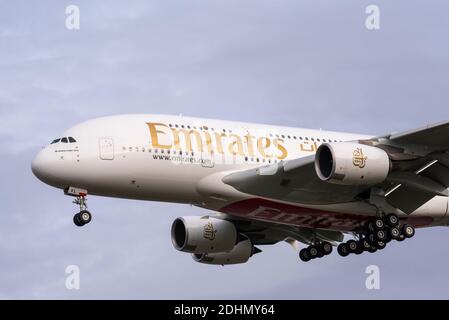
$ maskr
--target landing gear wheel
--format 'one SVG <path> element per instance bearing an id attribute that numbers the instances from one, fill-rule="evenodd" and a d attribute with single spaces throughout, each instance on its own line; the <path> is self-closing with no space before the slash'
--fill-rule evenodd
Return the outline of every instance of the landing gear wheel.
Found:
<path id="1" fill-rule="evenodd" d="M 359 241 L 361 242 L 359 243 L 360 247 L 362 247 L 364 251 L 370 251 L 368 250 L 372 247 L 370 242 L 365 238 Z"/>
<path id="2" fill-rule="evenodd" d="M 376 245 L 377 249 L 380 250 L 384 249 L 386 247 L 386 243 L 382 241 L 378 241 Z"/>
<path id="3" fill-rule="evenodd" d="M 404 224 L 402 227 L 402 233 L 405 237 L 406 238 L 412 238 L 414 236 L 415 232 L 415 231 L 414 227 L 408 224 Z"/>
<path id="4" fill-rule="evenodd" d="M 373 225 L 376 230 L 381 230 L 385 227 L 385 223 L 383 219 L 379 217 L 379 218 L 374 219 L 374 221 Z"/>
<path id="5" fill-rule="evenodd" d="M 377 251 L 378 250 L 377 247 L 373 246 L 371 246 L 367 251 L 371 253 L 373 253 Z"/>
<path id="6" fill-rule="evenodd" d="M 393 227 L 389 229 L 389 232 L 388 232 L 392 239 L 396 240 L 400 237 L 401 233 L 400 229 L 396 227 Z"/>
<path id="7" fill-rule="evenodd" d="M 79 213 L 78 212 L 79 219 L 83 224 L 87 224 L 87 223 L 91 222 L 92 218 L 92 216 L 90 212 L 86 210 L 84 210 Z"/>
<path id="8" fill-rule="evenodd" d="M 333 249 L 331 244 L 328 242 L 324 242 L 322 245 L 322 250 L 324 254 L 324 255 L 328 255 L 331 254 Z"/>
<path id="9" fill-rule="evenodd" d="M 388 214 L 385 218 L 385 221 L 388 226 L 393 227 L 398 227 L 399 225 L 399 219 L 397 215 L 393 213 L 390 213 L 392 214 Z"/>
<path id="10" fill-rule="evenodd" d="M 399 239 L 395 239 L 400 242 L 405 240 L 406 239 L 404 235 L 401 233 L 399 237 L 397 238 Z"/>
<path id="11" fill-rule="evenodd" d="M 342 243 L 340 244 L 339 244 L 337 248 L 337 252 L 338 252 L 340 256 L 345 257 L 349 255 L 349 249 L 347 244 L 346 243 Z"/>
<path id="12" fill-rule="evenodd" d="M 80 227 L 84 226 L 84 223 L 81 222 L 79 218 L 79 215 L 77 214 L 75 214 L 73 218 L 73 221 L 76 226 Z"/>
<path id="13" fill-rule="evenodd" d="M 375 237 L 377 241 L 385 241 L 387 237 L 387 235 L 385 231 L 383 230 L 377 230 L 375 233 Z"/>
<path id="14" fill-rule="evenodd" d="M 300 250 L 299 255 L 300 259 L 305 262 L 311 261 L 310 260 L 311 258 L 307 249 L 308 248 L 303 248 L 305 249 Z"/>
<path id="15" fill-rule="evenodd" d="M 350 253 L 357 253 L 358 251 L 358 247 L 359 249 L 358 243 L 354 240 L 349 240 L 347 243 L 348 249 Z"/>
<path id="16" fill-rule="evenodd" d="M 312 245 L 313 246 L 309 246 L 307 250 L 308 250 L 309 255 L 311 259 L 317 258 L 318 256 L 318 250 L 316 246 Z"/>

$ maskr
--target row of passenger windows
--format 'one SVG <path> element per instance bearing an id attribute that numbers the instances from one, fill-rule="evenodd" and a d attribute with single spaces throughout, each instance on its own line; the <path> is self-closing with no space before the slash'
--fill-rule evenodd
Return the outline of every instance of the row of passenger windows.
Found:
<path id="1" fill-rule="evenodd" d="M 288 135 L 282 134 L 276 134 L 270 133 L 269 136 L 272 137 L 287 139 L 310 141 L 325 142 L 342 142 L 342 140 L 333 139 L 325 138 L 317 138 L 305 136 Z M 212 127 L 210 128 L 206 126 L 193 126 L 187 125 L 169 124 L 170 129 L 171 128 L 180 128 L 184 129 L 184 128 L 197 130 L 196 129 L 208 131 L 209 130 L 214 131 L 216 130 Z M 224 133 L 232 133 L 232 130 L 228 129 L 222 129 L 223 134 Z"/>
<path id="2" fill-rule="evenodd" d="M 64 138 L 59 138 L 52 141 L 51 144 L 55 144 L 60 142 L 63 143 L 76 143 L 76 140 L 72 137 L 62 137 Z"/>
<path id="3" fill-rule="evenodd" d="M 154 149 L 149 148 L 147 149 L 144 147 L 122 147 L 123 152 L 124 151 L 135 152 L 140 152 L 144 153 L 145 152 L 158 154 L 177 155 L 191 156 L 195 156 L 195 152 L 178 151 L 174 150 Z M 276 163 L 279 161 L 276 159 L 268 159 L 255 157 L 251 157 L 245 156 L 245 162 L 269 163 Z"/>

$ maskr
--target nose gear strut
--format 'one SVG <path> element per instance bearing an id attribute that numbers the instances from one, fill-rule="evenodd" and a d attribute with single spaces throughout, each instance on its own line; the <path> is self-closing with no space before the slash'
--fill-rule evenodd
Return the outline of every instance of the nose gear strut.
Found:
<path id="1" fill-rule="evenodd" d="M 80 227 L 85 225 L 89 223 L 92 219 L 92 215 L 87 209 L 87 190 L 80 189 L 72 187 L 70 187 L 65 190 L 65 195 L 75 196 L 73 203 L 79 206 L 80 210 L 77 214 L 74 215 L 73 220 L 76 226 Z"/>

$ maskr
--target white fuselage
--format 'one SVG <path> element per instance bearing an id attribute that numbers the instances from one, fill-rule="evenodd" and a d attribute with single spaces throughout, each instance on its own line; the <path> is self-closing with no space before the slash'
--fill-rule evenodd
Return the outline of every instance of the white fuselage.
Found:
<path id="1" fill-rule="evenodd" d="M 134 199 L 187 203 L 240 216 L 251 215 L 262 220 L 254 211 L 273 203 L 280 214 L 275 216 L 282 217 L 282 207 L 295 207 L 299 204 L 281 203 L 244 194 L 220 182 L 221 178 L 230 172 L 271 164 L 314 154 L 320 144 L 324 142 L 347 141 L 371 138 L 365 135 L 226 121 L 176 116 L 147 114 L 112 116 L 87 121 L 66 131 L 62 137 L 73 138 L 76 142 L 59 142 L 46 146 L 33 161 L 33 172 L 44 182 L 58 188 L 64 189 L 70 186 L 88 190 L 89 194 Z M 414 212 L 414 217 L 427 219 L 421 226 L 444 224 L 448 205 L 447 198 L 436 197 Z M 339 214 L 375 215 L 375 207 L 363 202 L 352 202 L 341 204 L 317 206 L 301 205 L 302 210 L 308 209 Z M 288 223 L 289 219 L 266 219 L 280 223 Z M 250 207 L 243 210 L 235 203 L 247 203 Z"/>

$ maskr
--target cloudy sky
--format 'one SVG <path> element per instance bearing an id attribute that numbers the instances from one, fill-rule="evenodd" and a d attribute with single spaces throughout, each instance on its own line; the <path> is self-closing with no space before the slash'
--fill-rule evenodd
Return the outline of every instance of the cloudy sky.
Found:
<path id="1" fill-rule="evenodd" d="M 95 218 L 87 228 L 76 228 L 71 220 L 76 208 L 62 192 L 40 183 L 30 172 L 30 162 L 42 146 L 76 123 L 99 116 L 126 113 L 165 113 L 377 134 L 403 130 L 449 119 L 449 3 L 445 1 L 286 0 L 158 1 L 0 1 L 0 298 L 144 298 L 180 299 L 223 298 L 244 299 L 449 298 L 449 228 L 418 230 L 414 239 L 392 244 L 381 253 L 343 258 L 336 255 L 302 264 L 293 249 L 283 243 L 268 247 L 244 265 L 217 267 L 198 264 L 172 247 L 169 234 L 172 221 L 178 216 L 203 214 L 203 210 L 185 205 L 133 201 L 92 197 L 88 201 Z M 365 28 L 365 7 L 374 3 L 380 7 L 380 30 L 370 31 Z M 373 264 L 381 268 L 381 290 L 365 289 L 366 267 Z M 81 30 L 68 30 L 65 25 L 66 5 L 79 5 Z M 81 272 L 81 290 L 67 290 L 65 268 L 77 264 Z"/>

